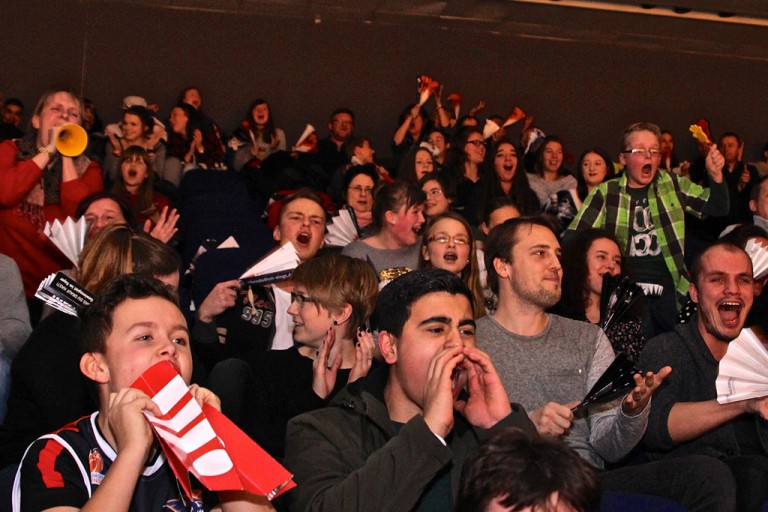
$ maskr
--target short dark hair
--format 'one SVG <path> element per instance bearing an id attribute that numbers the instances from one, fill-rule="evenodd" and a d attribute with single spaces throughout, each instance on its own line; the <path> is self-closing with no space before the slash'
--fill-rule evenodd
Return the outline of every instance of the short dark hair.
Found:
<path id="1" fill-rule="evenodd" d="M 573 450 L 561 441 L 542 437 L 528 438 L 519 429 L 509 428 L 499 432 L 489 439 L 465 464 L 454 511 L 459 512 L 485 512 L 489 503 L 496 499 L 501 506 L 513 510 L 519 510 L 525 507 L 546 510 L 549 497 L 557 491 L 561 500 L 578 512 L 595 512 L 599 509 L 601 497 L 600 481 L 594 469 Z"/>
<path id="2" fill-rule="evenodd" d="M 412 304 L 426 295 L 439 292 L 444 292 L 454 295 L 463 295 L 468 300 L 474 316 L 474 306 L 472 293 L 467 286 L 459 277 L 445 270 L 433 268 L 424 270 L 415 270 L 396 278 L 384 287 L 379 296 L 373 316 L 375 326 L 380 330 L 386 331 L 398 338 L 402 333 L 403 327 L 410 316 Z"/>
<path id="3" fill-rule="evenodd" d="M 171 288 L 154 278 L 144 275 L 131 273 L 121 275 L 112 280 L 101 293 L 96 295 L 92 304 L 83 310 L 80 314 L 81 325 L 80 334 L 80 349 L 83 354 L 91 352 L 106 353 L 106 341 L 112 331 L 114 310 L 121 304 L 129 299 L 143 299 L 151 297 L 159 297 L 169 301 L 178 307 L 178 299 L 175 293 Z"/>
<path id="4" fill-rule="evenodd" d="M 391 183 L 387 183 L 378 188 L 375 194 L 373 212 L 373 222 L 376 229 L 379 230 L 384 226 L 385 220 L 385 215 L 387 211 L 397 212 L 404 207 L 408 209 L 415 205 L 423 204 L 426 200 L 426 196 L 424 192 L 414 184 L 400 181 L 396 181 Z"/>
<path id="5" fill-rule="evenodd" d="M 379 176 L 374 164 L 366 164 L 364 165 L 356 165 L 349 168 L 343 176 L 342 194 L 345 196 L 348 188 L 355 177 L 362 174 L 371 178 L 375 188 L 379 181 Z"/>
<path id="6" fill-rule="evenodd" d="M 79 204 L 75 212 L 75 218 L 78 219 L 83 216 L 91 205 L 95 202 L 104 199 L 108 199 L 113 201 L 118 205 L 125 220 L 125 223 L 131 226 L 137 225 L 130 205 L 125 199 L 124 199 L 112 193 L 106 192 L 99 192 L 90 195 L 83 199 Z"/>
<path id="7" fill-rule="evenodd" d="M 422 176 L 422 178 L 418 181 L 417 185 L 419 189 L 422 189 L 425 184 L 429 181 L 437 181 L 441 186 L 444 196 L 451 201 L 455 201 L 456 197 L 456 184 L 447 174 L 436 171 L 432 171 Z"/>
<path id="8" fill-rule="evenodd" d="M 492 229 L 486 239 L 484 259 L 487 271 L 487 282 L 494 294 L 499 294 L 498 276 L 493 263 L 496 258 L 509 262 L 512 254 L 512 250 L 519 240 L 518 232 L 526 226 L 530 228 L 535 225 L 541 226 L 551 231 L 556 238 L 558 238 L 555 230 L 549 220 L 540 215 L 538 216 L 529 216 L 510 219 Z"/>
<path id="9" fill-rule="evenodd" d="M 351 160 L 354 155 L 355 149 L 363 146 L 365 142 L 372 146 L 372 141 L 369 137 L 363 136 L 351 136 L 344 144 L 344 148 L 346 156 Z"/>
<path id="10" fill-rule="evenodd" d="M 23 110 L 24 109 L 24 105 L 22 101 L 18 98 L 12 97 L 5 99 L 2 104 L 3 108 L 4 108 L 10 105 L 16 106 Z"/>
<path id="11" fill-rule="evenodd" d="M 328 122 L 332 122 L 336 115 L 341 114 L 348 114 L 352 119 L 353 124 L 355 121 L 355 115 L 353 111 L 349 108 L 345 107 L 339 107 L 334 110 L 331 114 Z"/>
<path id="12" fill-rule="evenodd" d="M 699 288 L 698 279 L 703 270 L 703 259 L 708 253 L 716 248 L 720 247 L 731 253 L 738 252 L 743 253 L 750 262 L 750 270 L 752 266 L 751 260 L 744 250 L 733 242 L 726 239 L 721 239 L 712 244 L 696 256 L 690 268 L 690 282 Z"/>
<path id="13" fill-rule="evenodd" d="M 723 139 L 727 137 L 732 137 L 736 139 L 737 141 L 738 146 L 741 147 L 743 142 L 743 141 L 740 135 L 735 132 L 731 131 L 727 131 L 722 134 L 719 139 L 719 142 L 722 143 Z"/>

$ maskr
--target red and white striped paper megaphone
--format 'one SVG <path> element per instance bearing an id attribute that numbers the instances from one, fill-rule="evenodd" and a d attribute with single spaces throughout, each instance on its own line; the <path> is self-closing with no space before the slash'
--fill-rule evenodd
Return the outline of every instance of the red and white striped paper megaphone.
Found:
<path id="1" fill-rule="evenodd" d="M 228 491 L 241 490 L 266 497 L 271 500 L 295 486 L 290 473 L 219 411 L 206 403 L 201 408 L 171 362 L 165 361 L 153 365 L 130 386 L 145 392 L 159 408 L 162 414 L 158 418 L 148 411 L 144 413 L 161 445 L 165 455 L 187 495 L 191 498 L 191 488 L 188 473 L 192 473 L 204 486 L 213 491 Z"/>

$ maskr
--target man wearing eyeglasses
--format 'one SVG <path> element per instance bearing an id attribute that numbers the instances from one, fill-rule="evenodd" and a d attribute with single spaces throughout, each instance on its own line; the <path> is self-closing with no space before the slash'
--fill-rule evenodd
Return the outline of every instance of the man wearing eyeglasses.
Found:
<path id="1" fill-rule="evenodd" d="M 601 184 L 590 193 L 568 230 L 579 231 L 591 228 L 603 228 L 615 234 L 626 257 L 631 263 L 637 281 L 646 291 L 647 307 L 644 329 L 648 338 L 674 329 L 676 309 L 684 302 L 689 285 L 684 262 L 685 234 L 685 212 L 699 218 L 710 216 L 725 216 L 729 210 L 728 190 L 723 181 L 722 169 L 725 159 L 713 143 L 706 157 L 706 167 L 711 187 L 707 189 L 695 184 L 688 179 L 659 169 L 661 158 L 661 133 L 659 127 L 651 123 L 634 123 L 624 130 L 620 150 L 620 160 L 626 171 L 619 177 Z"/>

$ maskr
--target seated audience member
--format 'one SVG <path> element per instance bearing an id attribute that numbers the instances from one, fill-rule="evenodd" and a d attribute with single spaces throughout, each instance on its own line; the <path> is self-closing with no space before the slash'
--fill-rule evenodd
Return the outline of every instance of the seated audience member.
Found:
<path id="1" fill-rule="evenodd" d="M 389 182 L 393 181 L 387 170 L 383 167 L 377 164 L 374 159 L 375 151 L 372 146 L 371 138 L 352 136 L 345 143 L 345 150 L 349 158 L 348 162 L 336 169 L 328 187 L 328 193 L 334 201 L 341 204 L 344 200 L 344 182 L 347 172 L 354 166 L 370 165 L 377 174 L 377 181 L 382 180 L 385 182 Z"/>
<path id="2" fill-rule="evenodd" d="M 420 248 L 419 241 L 419 231 L 424 221 L 423 213 L 424 193 L 414 185 L 402 182 L 396 182 L 380 186 L 374 198 L 373 223 L 375 234 L 364 239 L 359 239 L 344 247 L 342 254 L 369 261 L 376 271 L 380 281 L 391 279 L 390 273 L 399 269 L 407 271 L 417 268 Z"/>
<path id="3" fill-rule="evenodd" d="M 285 132 L 276 126 L 270 106 L 266 100 L 257 99 L 252 101 L 241 124 L 234 132 L 228 145 L 235 150 L 233 166 L 234 170 L 239 171 L 245 167 L 258 167 L 272 153 L 278 151 L 285 151 L 287 147 Z"/>
<path id="4" fill-rule="evenodd" d="M 419 264 L 419 269 L 434 268 L 439 268 L 450 272 L 462 279 L 473 294 L 473 304 L 476 318 L 486 315 L 485 301 L 479 279 L 478 266 L 475 243 L 471 227 L 463 217 L 453 212 L 448 212 L 435 217 L 430 218 L 423 231 Z"/>
<path id="5" fill-rule="evenodd" d="M 404 154 L 400 163 L 397 174 L 399 180 L 414 184 L 420 181 L 423 176 L 436 170 L 433 154 L 427 148 L 416 146 Z"/>
<path id="6" fill-rule="evenodd" d="M 599 324 L 601 320 L 601 296 L 604 275 L 619 276 L 622 272 L 623 256 L 614 236 L 603 230 L 591 229 L 579 233 L 563 245 L 563 251 L 561 260 L 563 273 L 562 284 L 562 297 L 552 311 L 564 317 Z M 639 316 L 635 313 L 638 304 L 621 317 L 612 322 L 605 332 L 616 354 L 623 352 L 633 361 L 638 358 L 646 342 Z"/>
<path id="7" fill-rule="evenodd" d="M 546 438 L 529 438 L 517 429 L 508 429 L 499 432 L 482 444 L 477 452 L 466 462 L 454 511 L 459 512 L 492 512 L 509 510 L 539 512 L 597 512 L 600 508 L 601 492 L 599 479 L 593 468 L 574 451 L 561 442 Z"/>
<path id="8" fill-rule="evenodd" d="M 690 177 L 690 162 L 686 161 L 680 161 L 675 153 L 675 141 L 674 136 L 670 130 L 661 129 L 661 143 L 660 148 L 662 153 L 661 157 L 660 168 L 673 173 L 687 177 Z"/>
<path id="9" fill-rule="evenodd" d="M 650 457 L 667 462 L 688 454 L 702 454 L 722 461 L 729 466 L 736 483 L 736 511 L 761 511 L 768 502 L 768 493 L 764 484 L 768 475 L 768 436 L 765 419 L 768 415 L 768 398 L 753 399 L 725 404 L 718 403 L 715 382 L 718 375 L 718 364 L 727 353 L 731 341 L 740 334 L 753 301 L 752 263 L 742 248 L 720 240 L 697 257 L 691 269 L 690 293 L 699 310 L 689 323 L 677 326 L 674 331 L 650 339 L 638 363 L 644 368 L 656 369 L 662 366 L 671 366 L 673 371 L 656 393 L 644 442 Z"/>
<path id="10" fill-rule="evenodd" d="M 522 408 L 511 404 L 489 357 L 475 347 L 473 297 L 466 285 L 456 276 L 439 268 L 408 273 L 393 280 L 380 294 L 374 317 L 379 330 L 378 345 L 386 364 L 348 386 L 325 408 L 301 415 L 288 421 L 285 466 L 296 475 L 297 488 L 293 490 L 294 510 L 334 511 L 423 510 L 451 511 L 463 463 L 474 451 L 487 430 L 513 426 L 535 435 L 533 427 Z M 467 384 L 469 394 L 461 393 Z"/>
<path id="11" fill-rule="evenodd" d="M 97 111 L 95 103 L 91 100 L 87 98 L 83 98 L 83 121 L 82 125 L 88 135 L 88 144 L 85 151 L 86 156 L 100 163 L 103 162 L 106 147 L 108 138 L 104 133 L 104 124 Z"/>
<path id="12" fill-rule="evenodd" d="M 242 288 L 238 280 L 230 280 L 218 283 L 198 307 L 192 331 L 193 342 L 209 346 L 197 348 L 208 352 L 207 362 L 210 367 L 225 359 L 236 357 L 249 361 L 257 359 L 267 350 L 285 350 L 294 346 L 293 337 L 294 322 L 291 316 L 286 313 L 291 303 L 292 281 L 286 281 L 265 287 L 253 285 Z M 273 232 L 274 239 L 282 246 L 291 241 L 296 250 L 300 261 L 306 261 L 314 257 L 324 244 L 324 237 L 326 217 L 320 199 L 311 190 L 303 189 L 284 199 L 277 226 Z"/>
<path id="13" fill-rule="evenodd" d="M 283 458 L 286 423 L 292 416 L 323 407 L 346 385 L 366 375 L 373 364 L 374 347 L 373 336 L 366 329 L 378 295 L 378 282 L 372 268 L 363 261 L 332 253 L 307 260 L 294 270 L 292 300 L 287 312 L 294 320 L 293 338 L 296 345 L 288 349 L 268 351 L 249 363 L 236 359 L 231 359 L 218 364 L 209 375 L 209 387 L 222 398 L 222 410 L 258 443 L 277 458 Z"/>
<path id="14" fill-rule="evenodd" d="M 3 290 L 0 294 L 0 424 L 3 422 L 7 408 L 7 403 L 10 386 L 10 376 L 11 362 L 27 339 L 31 331 L 31 326 L 20 273 L 14 260 L 0 253 L 0 281 L 3 285 Z"/>
<path id="15" fill-rule="evenodd" d="M 372 225 L 373 221 L 374 192 L 379 181 L 379 176 L 372 164 L 366 165 L 356 165 L 351 167 L 344 175 L 342 188 L 344 203 L 348 209 L 351 209 L 358 227 L 361 232 L 361 237 L 366 237 L 371 228 L 365 229 Z"/>
<path id="16" fill-rule="evenodd" d="M 575 189 L 577 185 L 576 178 L 565 168 L 563 145 L 561 139 L 556 136 L 545 136 L 537 153 L 537 159 L 534 172 L 529 177 L 529 183 L 531 188 L 537 196 L 539 204 L 542 209 L 550 202 L 552 195 L 556 195 L 560 192 Z"/>
<path id="17" fill-rule="evenodd" d="M 418 185 L 425 194 L 426 198 L 423 214 L 427 218 L 438 216 L 451 210 L 451 206 L 456 197 L 455 186 L 453 182 L 445 173 L 439 172 L 433 172 L 425 175 L 419 180 Z"/>
<path id="18" fill-rule="evenodd" d="M 348 163 L 349 159 L 345 150 L 345 144 L 353 134 L 355 126 L 355 115 L 351 109 L 344 107 L 340 107 L 333 111 L 328 124 L 329 134 L 327 138 L 319 140 L 317 144 L 318 149 L 315 160 L 322 168 L 325 174 L 326 180 L 330 181 L 336 169 Z"/>
<path id="19" fill-rule="evenodd" d="M 76 318 L 57 311 L 45 318 L 38 324 L 14 360 L 11 373 L 12 377 L 7 416 L 0 434 L 0 467 L 18 462 L 25 446 L 37 437 L 73 421 L 94 409 L 95 404 L 89 391 L 87 381 L 78 369 L 80 329 Z M 178 288 L 180 260 L 177 254 L 165 244 L 124 224 L 112 224 L 87 243 L 80 256 L 79 270 L 75 278 L 78 283 L 93 294 L 101 292 L 112 278 L 125 273 L 138 273 L 152 276 L 162 280 L 174 288 Z"/>
<path id="20" fill-rule="evenodd" d="M 224 145 L 222 141 L 221 131 L 217 123 L 203 112 L 202 107 L 203 101 L 200 89 L 195 86 L 188 86 L 181 90 L 177 98 L 176 104 L 187 104 L 193 107 L 196 112 L 199 119 L 204 139 L 216 139 L 219 146 L 217 153 L 224 154 Z"/>
<path id="21" fill-rule="evenodd" d="M 718 147 L 723 156 L 724 162 L 722 169 L 723 182 L 727 187 L 729 199 L 729 212 L 724 216 L 702 222 L 694 223 L 697 234 L 706 242 L 716 241 L 723 229 L 732 224 L 748 222 L 750 218 L 750 211 L 749 204 L 751 197 L 751 190 L 759 182 L 759 175 L 756 169 L 742 160 L 744 145 L 743 141 L 739 135 L 733 132 L 726 132 L 719 139 Z M 707 187 L 711 184 L 707 174 L 703 175 L 702 186 Z"/>
<path id="22" fill-rule="evenodd" d="M 600 148 L 591 148 L 582 153 L 579 159 L 577 169 L 577 187 L 576 187 L 578 199 L 583 202 L 592 190 L 602 183 L 615 177 L 615 171 L 612 159 L 607 152 Z"/>
<path id="23" fill-rule="evenodd" d="M 429 145 L 428 147 L 431 151 L 433 156 L 435 168 L 436 171 L 440 171 L 445 163 L 448 151 L 451 146 L 445 131 L 440 128 L 434 127 L 427 132 L 427 137 L 426 141 Z"/>
<path id="24" fill-rule="evenodd" d="M 407 106 L 402 110 L 398 119 L 398 127 L 393 135 L 392 143 L 393 165 L 393 169 L 401 169 L 401 163 L 405 157 L 414 147 L 418 147 L 421 142 L 425 141 L 430 130 L 430 125 L 429 116 L 426 110 L 417 104 L 412 104 Z M 402 175 L 398 172 L 397 176 L 400 181 L 404 179 Z"/>
<path id="25" fill-rule="evenodd" d="M 659 169 L 660 153 L 660 130 L 656 125 L 649 123 L 634 123 L 624 130 L 620 150 L 620 161 L 626 168 L 621 177 L 600 184 L 589 196 L 568 229 L 580 231 L 590 228 L 603 228 L 615 235 L 632 268 L 638 283 L 657 286 L 646 286 L 646 311 L 644 321 L 646 337 L 673 329 L 677 308 L 684 302 L 688 284 L 684 259 L 685 237 L 684 213 L 689 212 L 697 217 L 727 214 L 728 196 L 722 176 L 723 157 L 713 144 L 705 161 L 712 185 L 708 191 L 685 178 Z"/>
<path id="26" fill-rule="evenodd" d="M 20 99 L 16 98 L 7 98 L 2 103 L 2 109 L 0 112 L 0 141 L 16 139 L 23 137 L 24 133 L 21 127 L 23 119 L 23 110 L 24 106 Z"/>
<path id="27" fill-rule="evenodd" d="M 764 176 L 768 175 L 768 144 L 767 142 L 763 148 L 761 155 L 762 155 L 762 160 L 758 161 L 752 162 L 751 163 L 757 170 L 760 177 L 764 177 Z"/>
<path id="28" fill-rule="evenodd" d="M 94 238 L 104 227 L 114 223 L 124 223 L 134 227 L 136 222 L 130 205 L 123 199 L 114 194 L 101 192 L 86 197 L 79 205 L 75 213 L 75 219 L 85 216 L 88 227 L 86 239 Z M 144 232 L 166 244 L 179 230 L 175 227 L 179 219 L 179 215 L 176 209 L 170 209 L 165 208 L 161 211 L 157 222 L 153 225 L 149 220 L 144 223 Z"/>
<path id="29" fill-rule="evenodd" d="M 482 132 L 479 128 L 472 126 L 460 128 L 455 136 L 443 170 L 454 182 L 457 192 L 457 198 L 453 205 L 453 210 L 462 215 L 473 225 L 480 223 L 474 218 L 476 213 L 475 208 L 472 202 L 480 175 L 480 168 L 483 163 L 487 150 Z"/>
<path id="30" fill-rule="evenodd" d="M 726 466 L 715 459 L 698 456 L 605 470 L 606 463 L 616 463 L 628 454 L 642 438 L 648 421 L 651 396 L 672 370 L 665 366 L 657 371 L 634 375 L 634 386 L 623 397 L 576 412 L 572 411 L 614 360 L 614 350 L 600 327 L 547 313 L 561 298 L 561 252 L 557 236 L 547 221 L 539 217 L 522 217 L 507 221 L 492 230 L 485 244 L 485 257 L 489 283 L 499 298 L 496 312 L 478 320 L 478 346 L 486 350 L 498 366 L 499 375 L 507 392 L 520 399 L 541 436 L 560 438 L 599 471 L 604 490 L 655 496 L 680 502 L 691 510 L 731 510 L 733 506 L 733 490 Z"/>
<path id="31" fill-rule="evenodd" d="M 752 223 L 768 232 L 768 175 L 762 177 L 756 182 L 752 188 L 750 196 L 749 207 L 752 214 Z"/>
<path id="32" fill-rule="evenodd" d="M 129 203 L 134 217 L 139 225 L 144 225 L 148 220 L 153 227 L 160 220 L 161 212 L 168 209 L 170 205 L 168 198 L 161 193 L 155 192 L 153 188 L 154 180 L 154 174 L 150 159 L 146 150 L 139 146 L 132 146 L 125 149 L 121 154 L 119 162 L 120 172 L 112 188 L 112 192 Z"/>
<path id="33" fill-rule="evenodd" d="M 487 205 L 502 198 L 508 199 L 516 205 L 523 215 L 534 215 L 541 211 L 536 195 L 531 189 L 527 174 L 518 163 L 517 151 L 513 144 L 502 140 L 492 151 L 493 159 L 492 164 L 485 164 L 481 169 L 481 176 L 472 199 L 476 212 L 475 216 L 479 223 L 483 220 Z"/>
<path id="34" fill-rule="evenodd" d="M 179 162 L 178 167 L 165 166 L 168 174 L 162 177 L 178 187 L 180 183 L 183 172 L 194 168 L 219 169 L 224 169 L 224 151 L 216 131 L 204 129 L 203 121 L 200 115 L 190 104 L 180 103 L 172 108 L 170 114 L 168 122 L 170 129 L 168 140 L 168 156 L 176 158 Z"/>
<path id="35" fill-rule="evenodd" d="M 70 265 L 67 259 L 41 232 L 46 222 L 74 215 L 76 207 L 83 198 L 102 189 L 101 171 L 98 165 L 84 156 L 70 157 L 59 155 L 52 136 L 64 123 L 81 123 L 82 109 L 80 101 L 72 92 L 64 90 L 52 90 L 43 94 L 35 108 L 31 122 L 32 131 L 20 140 L 0 142 L 0 251 L 14 259 L 21 271 L 26 297 L 32 298 L 41 280 L 54 272 Z M 33 323 L 40 317 L 41 303 L 29 304 Z"/>
<path id="36" fill-rule="evenodd" d="M 145 371 L 158 362 L 171 360 L 188 386 L 192 375 L 192 359 L 185 319 L 178 307 L 176 293 L 159 281 L 144 276 L 124 275 L 112 282 L 82 314 L 82 357 L 79 361 L 79 369 L 95 388 L 98 396 L 98 410 L 49 436 L 41 437 L 30 446 L 20 466 L 14 488 L 14 510 L 88 509 L 101 510 L 159 510 L 167 507 L 176 510 L 202 510 L 203 504 L 199 497 L 188 504 L 167 461 L 158 451 L 159 447 L 144 412 L 160 415 L 159 407 L 141 391 L 129 387 Z M 218 493 L 222 510 L 274 510 L 264 497 L 231 491 Z M 220 408 L 218 397 L 206 389 L 193 384 L 189 388 L 198 403 Z M 138 335 L 142 343 L 135 343 Z"/>
<path id="37" fill-rule="evenodd" d="M 111 139 L 114 147 L 113 151 L 107 151 L 104 160 L 104 179 L 108 186 L 114 184 L 120 174 L 121 158 L 124 151 L 133 146 L 139 146 L 146 150 L 153 168 L 162 176 L 166 175 L 165 171 L 167 155 L 167 149 L 165 143 L 162 139 L 167 135 L 164 128 L 160 130 L 155 129 L 156 124 L 151 112 L 146 107 L 135 105 L 123 110 L 120 127 L 121 133 L 119 137 L 112 135 Z M 177 161 L 171 165 L 178 165 Z"/>

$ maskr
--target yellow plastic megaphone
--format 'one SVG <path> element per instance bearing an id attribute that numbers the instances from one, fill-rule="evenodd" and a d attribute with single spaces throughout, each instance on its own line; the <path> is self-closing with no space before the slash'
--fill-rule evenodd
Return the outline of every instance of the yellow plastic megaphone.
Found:
<path id="1" fill-rule="evenodd" d="M 76 124 L 69 123 L 62 126 L 57 133 L 55 139 L 55 146 L 58 152 L 64 156 L 73 157 L 79 156 L 85 151 L 88 141 L 88 135 L 84 128 Z"/>

